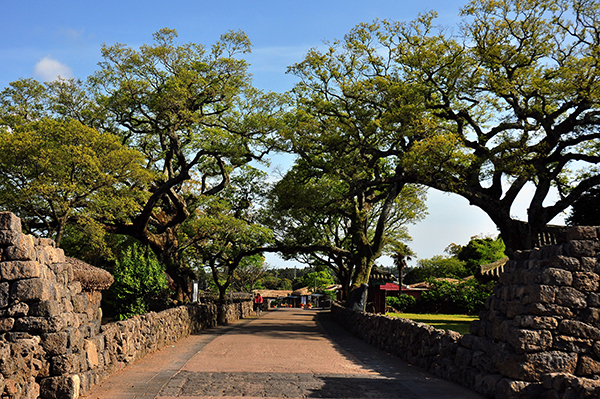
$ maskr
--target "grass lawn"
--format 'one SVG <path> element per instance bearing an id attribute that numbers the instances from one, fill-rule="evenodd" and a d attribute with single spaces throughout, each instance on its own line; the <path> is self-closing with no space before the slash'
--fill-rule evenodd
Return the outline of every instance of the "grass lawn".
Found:
<path id="1" fill-rule="evenodd" d="M 471 322 L 478 319 L 478 316 L 458 315 L 432 314 L 420 314 L 398 313 L 391 313 L 391 312 L 386 315 L 393 317 L 397 317 L 404 318 L 427 324 L 439 329 L 450 330 L 458 332 L 463 335 L 469 333 L 469 326 Z"/>

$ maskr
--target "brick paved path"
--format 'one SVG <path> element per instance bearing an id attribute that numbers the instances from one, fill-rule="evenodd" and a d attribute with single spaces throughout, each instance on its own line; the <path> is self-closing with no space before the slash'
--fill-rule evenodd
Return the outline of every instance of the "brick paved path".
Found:
<path id="1" fill-rule="evenodd" d="M 237 398 L 337 398 L 478 399 L 482 397 L 467 389 L 442 380 L 368 345 L 352 336 L 329 319 L 328 313 L 324 311 L 293 309 L 281 309 L 264 313 L 259 319 L 247 319 L 229 326 L 221 327 L 185 339 L 172 346 L 147 357 L 105 381 L 85 396 L 91 399 L 112 399 L 155 398 L 164 399 Z"/>

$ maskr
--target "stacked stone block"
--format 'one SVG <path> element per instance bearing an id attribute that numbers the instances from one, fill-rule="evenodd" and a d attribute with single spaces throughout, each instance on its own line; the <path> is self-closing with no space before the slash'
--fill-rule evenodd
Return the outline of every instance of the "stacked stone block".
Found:
<path id="1" fill-rule="evenodd" d="M 75 399 L 94 385 L 131 363 L 182 338 L 217 325 L 218 307 L 213 304 L 198 304 L 181 306 L 158 313 L 153 312 L 126 320 L 102 325 L 101 290 L 107 288 L 106 278 L 89 278 L 90 269 L 80 269 L 75 273 L 72 265 L 52 240 L 35 238 L 22 233 L 20 219 L 11 213 L 0 212 L 0 399 L 13 398 Z M 250 315 L 252 301 L 223 306 L 222 313 L 228 314 L 227 322 Z"/>
<path id="2" fill-rule="evenodd" d="M 236 300 L 234 302 L 220 306 L 218 318 L 218 324 L 225 325 L 240 319 L 246 318 L 254 314 L 253 304 L 253 300 Z"/>
<path id="3" fill-rule="evenodd" d="M 514 396 L 538 395 L 551 398 L 570 397 L 600 397 L 600 264 L 598 260 L 600 253 L 599 229 L 595 227 L 577 227 L 566 230 L 559 240 L 559 244 L 516 254 L 515 259 L 508 262 L 492 297 L 488 299 L 486 310 L 480 316 L 480 321 L 473 323 L 471 327 L 472 336 L 460 342 L 474 354 L 478 352 L 489 359 L 486 367 L 470 362 L 478 372 L 491 372 L 513 381 L 504 381 L 504 386 Z M 475 344 L 480 351 L 471 350 Z"/>
<path id="4" fill-rule="evenodd" d="M 489 397 L 504 398 L 544 398 L 551 399 L 596 398 L 600 396 L 600 227 L 578 227 L 565 230 L 558 240 L 557 245 L 517 253 L 507 265 L 479 320 L 471 324 L 471 333 L 463 336 L 406 320 L 355 312 L 339 307 L 333 307 L 334 317 L 342 324 L 366 341 L 397 355 L 442 377 L 467 386 Z"/>
<path id="5" fill-rule="evenodd" d="M 82 295 L 80 283 L 73 280 L 72 268 L 65 261 L 63 251 L 55 247 L 51 240 L 37 239 L 22 233 L 20 219 L 10 213 L 0 213 L 0 333 L 2 337 L 0 347 L 9 356 L 1 356 L 1 377 L 2 397 L 21 398 L 36 398 L 43 394 L 45 385 L 40 381 L 51 380 L 63 384 L 70 379 L 69 375 L 79 371 L 73 364 L 73 360 L 83 349 L 84 335 L 80 329 L 83 323 L 93 325 L 89 318 L 97 318 L 96 333 L 100 327 L 99 308 L 77 313 L 72 304 Z"/>

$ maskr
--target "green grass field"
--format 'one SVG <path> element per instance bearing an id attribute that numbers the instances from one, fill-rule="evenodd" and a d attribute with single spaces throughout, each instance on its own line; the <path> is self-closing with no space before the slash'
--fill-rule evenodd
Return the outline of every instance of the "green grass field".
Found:
<path id="1" fill-rule="evenodd" d="M 427 324 L 439 329 L 455 331 L 463 335 L 469 333 L 469 326 L 471 322 L 478 319 L 478 316 L 458 315 L 434 314 L 421 314 L 399 313 L 391 313 L 391 312 L 386 315 L 393 317 L 397 317 L 404 318 Z"/>

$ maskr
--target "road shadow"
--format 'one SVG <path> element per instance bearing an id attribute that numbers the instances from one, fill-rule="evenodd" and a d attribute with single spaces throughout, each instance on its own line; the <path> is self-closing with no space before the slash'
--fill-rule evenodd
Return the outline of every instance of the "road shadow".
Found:
<path id="1" fill-rule="evenodd" d="M 329 338 L 338 352 L 352 362 L 378 373 L 382 379 L 363 379 L 355 377 L 351 380 L 358 384 L 362 383 L 373 389 L 374 396 L 355 396 L 359 397 L 371 397 L 382 398 L 393 392 L 397 398 L 426 398 L 447 399 L 451 398 L 472 399 L 484 399 L 481 395 L 467 388 L 440 378 L 391 354 L 372 346 L 353 335 L 333 320 L 330 312 L 319 312 L 315 316 L 318 325 Z M 348 380 L 338 376 L 323 376 L 324 386 L 320 389 L 325 392 L 335 392 L 338 386 Z M 324 396 L 319 392 L 314 392 L 312 397 L 335 397 L 333 396 Z"/>
<path id="2" fill-rule="evenodd" d="M 282 340 L 304 339 L 305 340 L 317 340 L 322 339 L 321 335 L 322 331 L 319 326 L 315 322 L 318 314 L 323 311 L 306 310 L 306 311 L 299 310 L 293 311 L 284 309 L 282 310 L 273 310 L 266 312 L 259 318 L 254 318 L 244 319 L 240 322 L 233 323 L 227 326 L 227 332 L 242 335 L 260 335 L 268 338 Z M 289 312 L 288 319 L 283 322 L 278 321 L 277 316 L 278 312 Z"/>

